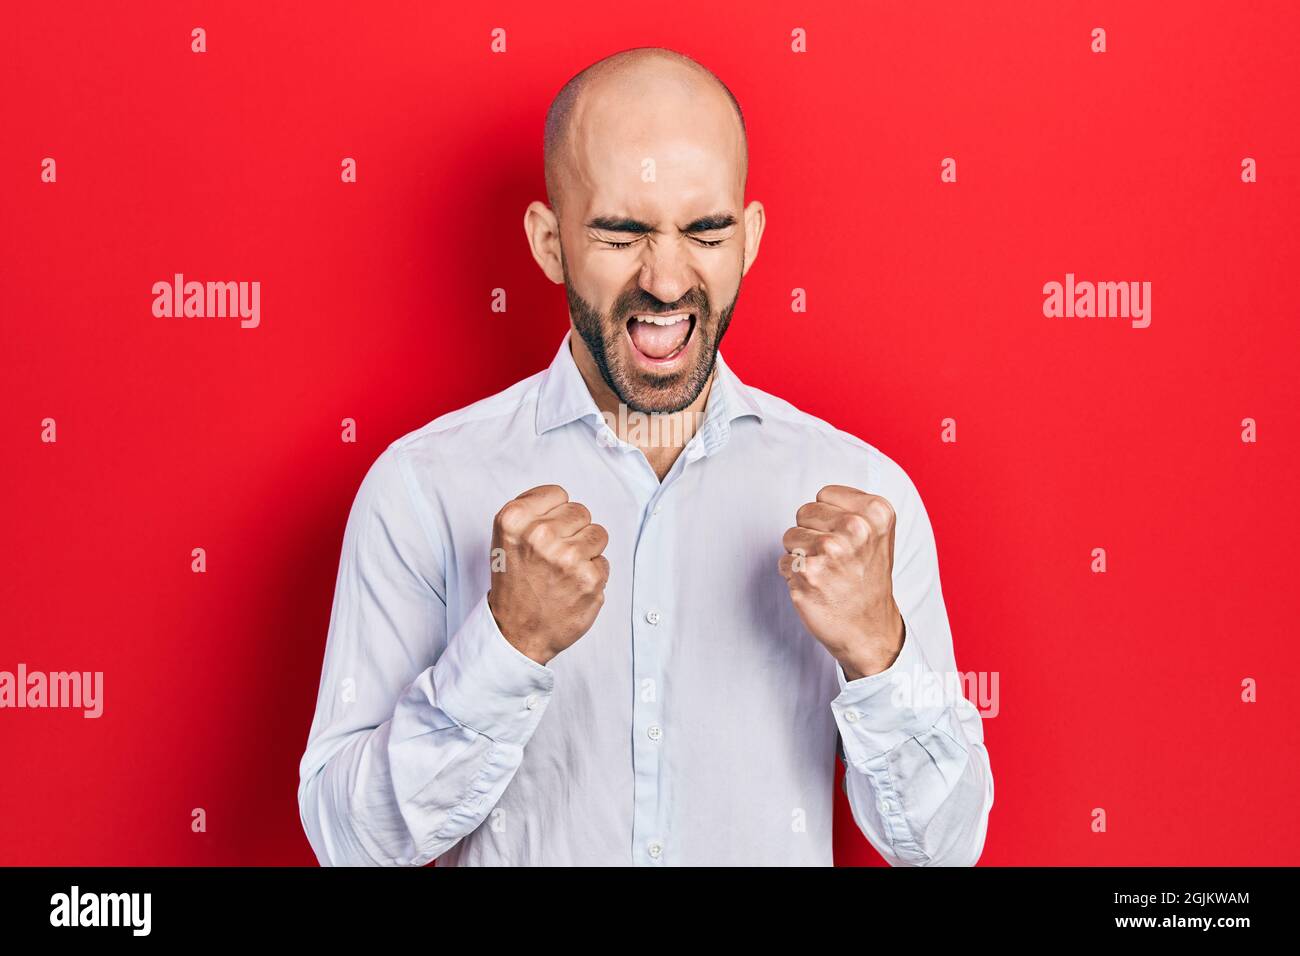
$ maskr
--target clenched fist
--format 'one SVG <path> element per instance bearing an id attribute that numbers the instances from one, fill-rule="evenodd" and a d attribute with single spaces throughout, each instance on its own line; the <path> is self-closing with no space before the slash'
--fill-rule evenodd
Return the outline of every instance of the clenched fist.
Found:
<path id="1" fill-rule="evenodd" d="M 895 513 L 887 499 L 841 485 L 828 485 L 820 490 L 815 501 L 802 505 L 796 513 L 796 525 L 787 531 L 782 540 L 787 552 L 779 561 L 779 571 L 787 581 L 792 601 L 807 630 L 818 639 L 840 664 L 848 681 L 880 672 L 891 666 L 901 649 L 904 637 L 904 622 L 892 594 L 892 577 Z"/>
<path id="2" fill-rule="evenodd" d="M 494 561 L 488 604 L 502 635 L 524 654 L 542 665 L 576 641 L 589 630 L 603 603 L 610 565 L 602 553 L 609 541 L 605 528 L 593 523 L 587 507 L 572 501 L 559 485 L 543 485 L 524 492 L 504 506 L 494 519 L 492 542 L 494 554 L 503 556 L 503 561 Z"/>

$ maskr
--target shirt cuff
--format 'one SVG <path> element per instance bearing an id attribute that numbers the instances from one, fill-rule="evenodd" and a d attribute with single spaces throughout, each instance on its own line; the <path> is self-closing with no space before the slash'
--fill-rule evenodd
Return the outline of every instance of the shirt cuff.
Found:
<path id="1" fill-rule="evenodd" d="M 495 740 L 522 745 L 530 738 L 551 697 L 555 682 L 555 672 L 528 657 L 507 640 L 500 631 L 484 594 L 453 637 L 433 668 L 432 678 L 437 706 L 460 725 Z"/>
<path id="2" fill-rule="evenodd" d="M 849 681 L 837 660 L 836 671 L 841 692 L 830 704 L 844 747 L 846 762 L 860 770 L 868 763 L 908 739 L 933 727 L 946 709 L 941 692 L 943 682 L 930 670 L 918 641 L 910 626 L 905 626 L 904 643 L 896 660 L 884 671 Z"/>

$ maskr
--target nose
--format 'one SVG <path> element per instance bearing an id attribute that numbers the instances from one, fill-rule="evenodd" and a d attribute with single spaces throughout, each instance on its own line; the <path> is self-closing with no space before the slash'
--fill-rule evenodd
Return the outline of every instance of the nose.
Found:
<path id="1" fill-rule="evenodd" d="M 661 238 L 647 243 L 642 255 L 638 284 L 643 290 L 666 304 L 676 303 L 689 292 L 695 283 L 695 278 L 688 254 L 679 241 Z"/>

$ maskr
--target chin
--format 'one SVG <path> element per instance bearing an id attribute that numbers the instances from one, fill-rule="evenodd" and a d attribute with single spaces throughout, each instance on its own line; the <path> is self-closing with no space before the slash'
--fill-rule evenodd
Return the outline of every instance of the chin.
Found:
<path id="1" fill-rule="evenodd" d="M 692 388 L 695 367 L 666 375 L 646 372 L 638 369 L 628 369 L 625 365 L 621 379 L 620 400 L 632 411 L 644 414 L 671 414 L 687 408 L 697 397 L 702 388 Z M 707 376 L 700 375 L 701 381 Z"/>
<path id="2" fill-rule="evenodd" d="M 675 413 L 683 410 L 690 405 L 691 399 L 681 398 L 675 396 L 650 398 L 648 402 L 634 396 L 636 400 L 625 402 L 630 411 L 642 414 L 654 414 L 658 415 Z"/>

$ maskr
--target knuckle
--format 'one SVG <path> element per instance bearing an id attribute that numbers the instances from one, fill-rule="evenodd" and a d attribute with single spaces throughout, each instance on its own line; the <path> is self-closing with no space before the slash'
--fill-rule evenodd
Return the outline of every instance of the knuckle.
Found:
<path id="1" fill-rule="evenodd" d="M 594 562 L 586 561 L 584 566 L 578 572 L 578 580 L 584 592 L 590 594 L 603 593 L 603 576 Z"/>
<path id="2" fill-rule="evenodd" d="M 895 513 L 891 504 L 884 497 L 876 497 L 867 503 L 865 510 L 867 517 L 877 528 L 887 528 L 892 525 L 895 519 Z"/>
<path id="3" fill-rule="evenodd" d="M 527 519 L 526 514 L 528 508 L 516 499 L 509 502 L 502 507 L 495 517 L 495 523 L 502 531 L 516 536 L 522 531 Z"/>
<path id="4" fill-rule="evenodd" d="M 847 514 L 840 520 L 840 527 L 844 533 L 857 540 L 864 540 L 869 537 L 872 531 L 872 526 L 869 520 L 864 516 L 855 514 Z"/>
<path id="5" fill-rule="evenodd" d="M 555 533 L 548 522 L 537 520 L 528 525 L 522 536 L 524 541 L 532 548 L 539 551 L 547 547 L 554 539 Z"/>
<path id="6" fill-rule="evenodd" d="M 824 537 L 820 542 L 820 553 L 829 558 L 836 559 L 844 557 L 852 550 L 849 544 L 840 536 L 836 534 L 831 534 Z"/>

